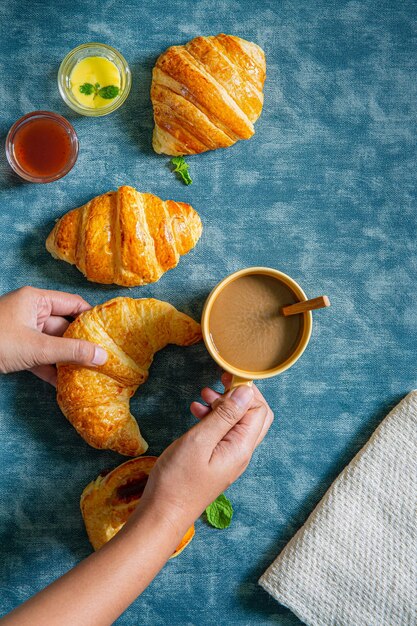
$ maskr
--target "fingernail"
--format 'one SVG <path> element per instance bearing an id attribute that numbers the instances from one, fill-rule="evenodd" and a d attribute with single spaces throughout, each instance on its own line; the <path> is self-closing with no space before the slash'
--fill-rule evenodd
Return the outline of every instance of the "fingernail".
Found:
<path id="1" fill-rule="evenodd" d="M 233 400 L 239 407 L 244 408 L 249 404 L 253 397 L 253 392 L 252 388 L 246 385 L 240 385 L 232 391 L 231 397 Z"/>
<path id="2" fill-rule="evenodd" d="M 108 355 L 106 351 L 102 348 L 96 345 L 94 355 L 92 362 L 92 364 L 98 366 L 102 365 L 107 361 Z"/>

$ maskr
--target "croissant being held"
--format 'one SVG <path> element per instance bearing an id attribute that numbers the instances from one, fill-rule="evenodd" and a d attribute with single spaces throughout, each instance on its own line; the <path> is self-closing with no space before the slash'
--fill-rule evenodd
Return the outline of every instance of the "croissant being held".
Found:
<path id="1" fill-rule="evenodd" d="M 62 412 L 86 441 L 95 448 L 110 449 L 128 456 L 136 456 L 145 452 L 148 446 L 142 437 L 137 423 L 129 409 L 129 403 L 137 388 L 147 380 L 154 353 L 171 343 L 185 347 L 201 340 L 200 325 L 188 316 L 176 310 L 172 305 L 152 298 L 136 299 L 119 297 L 97 306 L 79 316 L 68 328 L 63 336 L 90 341 L 104 347 L 109 357 L 105 364 L 95 369 L 58 363 L 57 390 L 57 399 Z"/>

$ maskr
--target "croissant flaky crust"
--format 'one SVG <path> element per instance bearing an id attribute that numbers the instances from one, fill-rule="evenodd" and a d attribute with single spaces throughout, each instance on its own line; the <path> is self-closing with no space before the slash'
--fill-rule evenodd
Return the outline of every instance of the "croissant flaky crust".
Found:
<path id="1" fill-rule="evenodd" d="M 129 460 L 111 471 L 100 474 L 97 479 L 88 484 L 82 493 L 80 502 L 81 510 L 88 536 L 94 549 L 98 550 L 116 534 L 124 525 L 136 507 L 143 493 L 150 473 L 157 460 L 157 457 L 146 456 Z M 195 533 L 194 525 L 189 528 L 171 557 L 175 557 L 190 543 Z"/>
<path id="2" fill-rule="evenodd" d="M 145 452 L 148 446 L 142 437 L 137 423 L 129 409 L 129 401 L 139 386 L 147 380 L 154 353 L 171 343 L 182 346 L 194 344 L 201 339 L 200 325 L 188 316 L 178 311 L 170 304 L 154 299 L 137 299 L 118 297 L 81 314 L 67 329 L 63 336 L 88 340 L 101 346 L 108 352 L 108 359 L 104 365 L 95 369 L 71 365 L 58 364 L 57 389 L 57 400 L 62 411 L 78 432 L 92 447 L 103 449 L 110 449 L 128 456 L 136 456 Z"/>
<path id="3" fill-rule="evenodd" d="M 261 114 L 263 103 L 263 88 L 266 72 L 265 54 L 258 45 L 235 36 L 220 34 L 216 36 L 194 38 L 185 45 L 170 47 L 159 57 L 153 70 L 151 98 L 153 104 L 155 126 L 153 136 L 153 147 L 155 152 L 171 155 L 195 154 L 232 145 L 241 139 L 249 139 L 255 132 L 253 124 Z"/>
<path id="4" fill-rule="evenodd" d="M 165 201 L 149 193 L 141 193 L 128 186 L 122 186 L 116 192 L 112 191 L 94 198 L 82 207 L 70 211 L 58 221 L 46 241 L 46 248 L 54 257 L 75 265 L 90 281 L 106 284 L 116 284 L 129 287 L 147 284 L 157 281 L 166 271 L 173 268 L 178 264 L 180 256 L 190 251 L 196 244 L 201 235 L 202 226 L 199 214 L 188 204 L 169 200 Z"/>

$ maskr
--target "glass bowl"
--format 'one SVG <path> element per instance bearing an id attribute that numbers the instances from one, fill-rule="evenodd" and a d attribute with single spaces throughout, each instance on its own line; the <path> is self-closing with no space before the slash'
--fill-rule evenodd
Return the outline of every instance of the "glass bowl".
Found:
<path id="1" fill-rule="evenodd" d="M 77 135 L 72 125 L 62 116 L 53 112 L 45 111 L 37 111 L 26 114 L 15 122 L 10 129 L 6 138 L 5 148 L 7 159 L 11 167 L 22 179 L 35 183 L 48 183 L 56 181 L 66 175 L 73 167 L 77 160 L 79 149 L 79 144 Z M 69 139 L 68 152 L 68 157 L 64 164 L 59 168 L 52 172 L 43 174 L 29 171 L 20 160 L 15 149 L 16 139 L 18 144 L 18 139 L 19 131 L 23 130 L 36 120 L 43 120 L 53 122 L 65 130 Z"/>
<path id="2" fill-rule="evenodd" d="M 124 57 L 115 49 L 109 45 L 98 43 L 86 43 L 75 48 L 65 57 L 60 66 L 58 73 L 58 86 L 60 94 L 63 99 L 68 106 L 79 114 L 87 116 L 103 116 L 113 112 L 121 106 L 125 101 L 129 94 L 131 86 L 131 74 L 129 66 Z M 108 105 L 98 108 L 93 108 L 82 105 L 77 101 L 72 93 L 70 80 L 71 74 L 76 64 L 83 59 L 94 56 L 98 56 L 105 57 L 115 65 L 119 71 L 121 83 L 119 95 L 114 99 L 110 101 Z"/>

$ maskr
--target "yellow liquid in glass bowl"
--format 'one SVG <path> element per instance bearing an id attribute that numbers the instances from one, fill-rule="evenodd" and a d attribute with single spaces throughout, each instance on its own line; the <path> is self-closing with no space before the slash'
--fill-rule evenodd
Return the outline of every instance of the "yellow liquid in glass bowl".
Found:
<path id="1" fill-rule="evenodd" d="M 118 69 L 114 63 L 105 57 L 97 56 L 91 56 L 80 60 L 75 66 L 71 73 L 70 77 L 71 91 L 74 97 L 82 106 L 94 109 L 106 107 L 118 99 L 119 95 L 111 99 L 107 99 L 94 92 L 89 95 L 80 92 L 80 87 L 87 83 L 94 86 L 98 84 L 101 88 L 109 86 L 121 87 L 121 77 Z"/>

